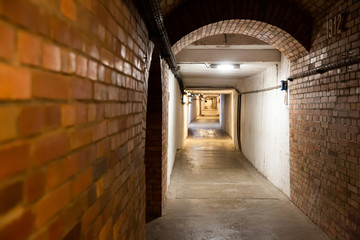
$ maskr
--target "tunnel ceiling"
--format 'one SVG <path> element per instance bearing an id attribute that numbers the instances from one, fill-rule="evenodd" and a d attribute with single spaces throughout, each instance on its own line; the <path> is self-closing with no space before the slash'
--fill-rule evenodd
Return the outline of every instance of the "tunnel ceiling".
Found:
<path id="1" fill-rule="evenodd" d="M 184 83 L 186 87 L 200 86 L 205 87 L 209 86 L 216 87 L 234 87 L 240 79 L 259 73 L 281 61 L 281 54 L 277 49 L 284 53 L 287 58 L 293 60 L 303 55 L 310 49 L 311 41 L 312 26 L 314 19 L 326 11 L 337 0 L 320 0 L 316 1 L 312 0 L 245 0 L 241 1 L 235 0 L 159 0 L 160 6 L 170 43 L 174 47 L 183 37 L 196 34 L 196 30 L 207 25 L 231 19 L 249 19 L 269 24 L 283 30 L 282 34 L 290 34 L 295 41 L 290 40 L 288 46 L 296 47 L 291 49 L 283 46 L 275 48 L 265 43 L 247 43 L 246 39 L 254 42 L 258 40 L 241 34 L 236 38 L 234 34 L 227 34 L 227 42 L 223 44 L 223 36 L 219 35 L 195 42 L 187 46 L 179 52 L 175 51 L 176 57 Z M 239 63 L 241 68 L 225 73 L 209 68 L 209 64 L 222 62 Z M 283 42 L 283 39 L 269 39 L 268 43 Z M 280 34 L 276 31 L 262 34 L 270 34 L 265 38 L 271 38 L 271 35 Z M 210 44 L 205 41 L 215 41 L 219 42 Z M 303 51 L 292 55 L 292 52 L 299 51 Z M 232 42 L 232 37 L 237 40 Z M 212 28 L 211 32 L 215 32 Z"/>
<path id="2" fill-rule="evenodd" d="M 308 50 L 310 49 L 313 20 L 322 13 L 336 1 L 332 0 L 327 1 L 295 0 L 236 0 L 177 0 L 172 1 L 166 0 L 161 0 L 160 5 L 164 20 L 165 27 L 167 31 L 171 45 L 173 45 L 183 37 L 192 32 L 206 25 L 226 20 L 235 19 L 244 19 L 253 20 L 266 23 L 277 27 L 288 33 L 296 39 Z"/>
<path id="3" fill-rule="evenodd" d="M 241 0 L 158 0 L 156 10 L 145 7 L 144 12 L 161 12 L 162 18 L 156 20 L 156 24 L 161 23 L 158 33 L 149 33 L 152 38 L 161 36 L 172 46 L 172 50 L 180 67 L 180 72 L 186 87 L 192 86 L 215 87 L 234 87 L 239 79 L 253 75 L 280 62 L 281 58 L 280 50 L 288 59 L 294 60 L 309 53 L 311 45 L 312 26 L 314 19 L 325 13 L 327 8 L 334 4 L 337 0 Z M 222 62 L 239 63 L 241 68 L 226 74 L 217 72 L 210 68 L 210 64 L 217 64 Z M 232 19 L 249 22 L 231 25 Z M 255 42 L 261 39 L 267 43 L 247 43 L 245 39 Z M 227 33 L 227 41 L 223 41 L 224 34 L 213 36 L 212 35 L 221 33 Z M 223 42 L 207 44 L 206 41 L 219 41 Z M 139 0 L 145 4 L 148 0 Z M 241 34 L 238 38 L 233 33 Z M 232 42 L 231 37 L 238 40 Z M 206 40 L 201 38 L 211 36 Z M 229 26 L 232 30 L 228 31 Z"/>
<path id="4" fill-rule="evenodd" d="M 230 34 L 223 34 L 207 37 L 199 40 L 189 45 L 181 51 L 175 56 L 185 85 L 189 88 L 194 87 L 235 87 L 239 80 L 263 71 L 268 68 L 277 64 L 281 61 L 281 54 L 276 48 L 266 43 L 255 38 L 244 35 Z M 219 64 L 224 63 L 239 64 L 239 68 L 227 71 L 225 71 L 213 68 L 214 64 Z"/>
<path id="5" fill-rule="evenodd" d="M 296 5 L 301 9 L 307 12 L 314 18 L 315 18 L 320 15 L 329 7 L 336 3 L 336 0 L 289 0 L 287 1 Z M 168 17 L 173 11 L 187 2 L 191 1 L 195 1 L 193 0 L 159 0 L 162 14 L 164 18 Z"/>

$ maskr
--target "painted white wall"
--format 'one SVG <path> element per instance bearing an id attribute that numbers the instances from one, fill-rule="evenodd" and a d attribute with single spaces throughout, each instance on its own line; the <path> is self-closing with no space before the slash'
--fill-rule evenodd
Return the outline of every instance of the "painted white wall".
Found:
<path id="1" fill-rule="evenodd" d="M 183 145 L 185 140 L 188 136 L 188 128 L 189 110 L 189 103 L 188 96 L 186 95 L 184 95 L 184 99 L 183 100 L 185 104 L 183 106 L 183 116 L 182 127 L 183 131 L 182 136 L 182 147 Z M 181 129 L 181 126 L 178 127 Z"/>
<path id="2" fill-rule="evenodd" d="M 179 89 L 179 85 L 177 81 L 171 72 L 169 72 L 169 92 L 168 125 L 168 156 L 167 177 L 168 181 L 167 182 L 168 186 L 170 183 L 170 176 L 172 172 L 173 167 L 177 150 L 182 148 L 184 140 L 187 136 L 187 127 L 188 129 L 187 121 L 188 113 L 187 115 L 188 109 L 188 104 L 183 105 L 181 102 L 181 95 Z M 186 133 L 184 130 L 186 127 Z"/>
<path id="3" fill-rule="evenodd" d="M 233 139 L 233 142 L 235 149 L 239 149 L 239 147 L 237 137 L 237 112 L 238 104 L 237 97 L 238 99 L 238 94 L 236 90 L 232 90 L 230 94 L 220 94 L 219 114 L 220 128 L 227 132 L 229 136 Z"/>
<path id="4" fill-rule="evenodd" d="M 225 131 L 229 136 L 233 138 L 233 119 L 232 117 L 233 113 L 232 98 L 231 94 L 221 94 L 220 97 L 220 108 L 219 115 L 220 125 L 221 129 Z"/>
<path id="5" fill-rule="evenodd" d="M 205 105 L 205 109 L 212 109 L 213 102 L 212 99 L 208 98 L 209 99 L 206 99 Z"/>
<path id="6" fill-rule="evenodd" d="M 290 196 L 289 144 L 289 113 L 288 108 L 284 101 L 287 93 L 278 89 L 246 94 L 242 94 L 241 109 L 241 145 L 242 151 L 245 157 L 266 177 L 277 187 L 288 196 Z M 290 65 L 288 60 L 282 55 L 280 66 L 271 67 L 264 71 L 251 77 L 244 79 L 237 84 L 237 89 L 241 92 L 254 91 L 272 87 L 279 85 L 281 79 L 285 79 L 290 73 Z"/>
<path id="7" fill-rule="evenodd" d="M 196 96 L 192 96 L 191 98 L 190 96 L 191 103 L 189 103 L 189 123 L 194 120 L 196 119 L 198 110 L 198 100 Z"/>
<path id="8" fill-rule="evenodd" d="M 202 115 L 205 108 L 205 100 L 202 100 L 200 103 L 200 115 Z"/>
<path id="9" fill-rule="evenodd" d="M 197 97 L 196 108 L 196 117 L 199 117 L 201 113 L 201 98 L 199 97 Z"/>

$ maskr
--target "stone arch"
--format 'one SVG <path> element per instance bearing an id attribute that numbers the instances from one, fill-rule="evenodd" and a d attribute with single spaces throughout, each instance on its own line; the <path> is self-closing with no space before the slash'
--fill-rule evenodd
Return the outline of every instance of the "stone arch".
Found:
<path id="1" fill-rule="evenodd" d="M 254 20 L 225 20 L 204 26 L 188 34 L 175 43 L 172 47 L 174 54 L 176 54 L 193 42 L 205 37 L 220 34 L 242 34 L 257 38 L 275 47 L 285 55 L 289 60 L 293 61 L 309 53 L 303 45 L 291 35 L 283 30 L 277 27 L 267 23 Z"/>

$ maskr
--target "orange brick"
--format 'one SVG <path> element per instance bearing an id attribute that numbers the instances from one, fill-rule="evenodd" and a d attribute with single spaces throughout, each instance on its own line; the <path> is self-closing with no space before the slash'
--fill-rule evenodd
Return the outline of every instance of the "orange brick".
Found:
<path id="1" fill-rule="evenodd" d="M 93 80 L 97 80 L 97 62 L 90 60 L 89 59 L 88 74 L 88 78 L 92 79 Z"/>
<path id="2" fill-rule="evenodd" d="M 49 35 L 50 28 L 49 26 L 50 24 L 49 17 L 46 12 L 39 8 L 41 6 L 30 1 L 16 0 L 11 1 L 1 1 L 5 4 L 2 5 L 3 8 L 2 15 L 5 15 L 7 19 L 30 30 L 34 32 L 38 32 L 45 35 Z"/>
<path id="3" fill-rule="evenodd" d="M 61 132 L 59 133 L 52 134 L 45 136 L 44 136 L 38 139 L 34 142 L 34 163 L 37 164 L 42 164 L 63 155 L 69 150 L 69 146 L 68 137 L 66 133 L 65 132 Z"/>
<path id="4" fill-rule="evenodd" d="M 13 106 L 2 106 L 4 107 L 0 107 L 0 141 L 7 140 L 14 138 L 17 136 L 17 121 L 19 113 L 19 111 L 17 107 Z"/>
<path id="5" fill-rule="evenodd" d="M 61 0 L 61 11 L 65 16 L 74 21 L 76 21 L 77 14 L 76 13 L 76 6 L 73 0 Z"/>
<path id="6" fill-rule="evenodd" d="M 72 155 L 64 159 L 63 163 L 63 167 L 64 179 L 66 179 L 74 175 L 77 171 L 78 170 L 77 166 L 77 160 L 76 156 Z"/>
<path id="7" fill-rule="evenodd" d="M 70 90 L 69 88 L 70 84 L 69 83 L 69 79 L 67 76 L 51 73 L 39 71 L 34 71 L 32 75 L 33 77 L 33 91 L 32 91 L 34 96 L 39 98 L 54 99 L 68 99 Z"/>
<path id="8" fill-rule="evenodd" d="M 107 136 L 107 124 L 106 122 L 102 122 L 98 124 L 93 127 L 93 131 L 92 135 L 93 141 L 97 141 Z"/>
<path id="9" fill-rule="evenodd" d="M 85 77 L 87 76 L 87 59 L 85 57 L 77 55 L 76 62 L 76 74 L 80 76 Z"/>
<path id="10" fill-rule="evenodd" d="M 111 52 L 103 48 L 102 48 L 100 52 L 100 56 L 101 62 L 105 65 L 109 66 L 110 67 L 114 67 L 114 58 Z"/>
<path id="11" fill-rule="evenodd" d="M 77 224 L 71 228 L 71 230 L 66 233 L 66 235 L 61 239 L 64 240 L 81 239 L 81 226 L 80 222 L 77 222 Z M 81 211 L 82 210 L 81 207 L 83 207 L 84 204 L 79 201 L 76 203 L 80 206 L 74 206 L 75 209 L 71 213 L 75 215 L 76 213 Z M 74 224 L 73 222 L 72 224 Z"/>
<path id="12" fill-rule="evenodd" d="M 108 88 L 108 92 L 109 100 L 112 101 L 118 101 L 120 100 L 119 95 L 120 97 L 119 93 L 119 89 L 120 88 L 116 87 L 109 86 Z"/>
<path id="13" fill-rule="evenodd" d="M 86 79 L 76 78 L 74 77 L 72 80 L 72 97 L 76 99 L 92 99 L 93 93 L 93 86 L 91 81 Z"/>
<path id="14" fill-rule="evenodd" d="M 95 82 L 94 89 L 94 98 L 97 100 L 107 100 L 108 98 L 108 91 L 107 86 L 102 84 L 96 83 Z"/>
<path id="15" fill-rule="evenodd" d="M 115 66 L 116 70 L 118 70 L 120 72 L 124 71 L 123 70 L 123 60 L 119 58 L 116 57 L 115 60 Z"/>
<path id="16" fill-rule="evenodd" d="M 28 202 L 32 202 L 40 198 L 44 193 L 45 186 L 46 180 L 45 175 L 45 171 L 41 170 L 38 171 L 33 173 L 27 178 L 26 183 L 26 201 Z"/>
<path id="17" fill-rule="evenodd" d="M 92 183 L 92 172 L 93 172 L 92 168 L 89 168 L 75 179 L 72 186 L 72 196 L 75 196 L 79 194 Z"/>
<path id="18" fill-rule="evenodd" d="M 36 65 L 36 66 L 40 65 L 41 55 L 41 43 L 40 39 L 28 33 L 21 31 L 20 31 L 18 35 L 18 55 L 20 62 L 27 64 Z"/>
<path id="19" fill-rule="evenodd" d="M 19 127 L 19 134 L 22 136 L 27 136 L 35 134 L 44 131 L 48 130 L 53 129 L 60 126 L 61 116 L 60 107 L 55 105 L 48 106 L 27 106 L 22 109 L 20 114 Z"/>
<path id="20" fill-rule="evenodd" d="M 0 166 L 4 166 L 0 168 L 0 180 L 10 177 L 15 174 L 24 171 L 29 166 L 30 162 L 30 147 L 28 143 L 16 143 L 18 144 L 14 144 L 3 146 L 0 149 Z"/>
<path id="21" fill-rule="evenodd" d="M 63 49 L 61 49 L 61 55 L 62 71 L 66 73 L 75 73 L 76 69 L 76 54 L 73 53 L 73 52 Z"/>
<path id="22" fill-rule="evenodd" d="M 74 124 L 76 120 L 75 106 L 71 105 L 62 105 L 61 108 L 61 120 L 62 126 L 70 126 Z"/>
<path id="23" fill-rule="evenodd" d="M 0 22 L 0 37 L 1 35 L 0 42 L 0 58 L 9 59 L 11 59 L 14 55 L 15 48 L 14 44 L 15 40 L 15 33 L 13 29 L 8 25 L 2 22 Z"/>
<path id="24" fill-rule="evenodd" d="M 90 208 L 84 215 L 81 220 L 81 224 L 83 232 L 84 231 L 86 231 L 94 220 L 95 220 L 99 213 L 100 209 L 99 201 L 97 201 L 94 205 L 90 207 Z"/>
<path id="25" fill-rule="evenodd" d="M 28 239 L 32 231 L 32 230 L 34 223 L 34 216 L 31 211 L 27 211 L 20 213 L 18 217 L 0 230 L 0 239 L 15 239 Z"/>
<path id="26" fill-rule="evenodd" d="M 49 164 L 47 168 L 47 173 L 46 184 L 45 189 L 48 190 L 53 188 L 59 185 L 63 180 L 63 160 L 59 160 Z"/>
<path id="27" fill-rule="evenodd" d="M 104 139 L 100 141 L 97 144 L 97 157 L 99 158 L 105 156 L 107 149 L 108 151 L 109 145 L 109 141 L 108 139 Z"/>
<path id="28" fill-rule="evenodd" d="M 29 99 L 31 96 L 31 76 L 30 71 L 26 69 L 20 68 L 11 67 L 6 65 L 0 64 L 0 99 Z"/>
<path id="29" fill-rule="evenodd" d="M 106 240 L 109 234 L 111 234 L 111 233 L 110 229 L 111 231 L 112 222 L 112 218 L 109 218 L 101 230 L 99 234 L 99 240 Z"/>
<path id="30" fill-rule="evenodd" d="M 92 128 L 90 127 L 85 127 L 87 128 L 77 129 L 70 133 L 70 143 L 71 149 L 75 149 L 88 144 L 91 143 L 92 137 Z"/>
<path id="31" fill-rule="evenodd" d="M 82 123 L 87 122 L 88 116 L 87 117 L 88 112 L 87 114 L 88 109 L 87 105 L 83 103 L 79 103 L 75 105 L 76 109 L 76 122 L 78 123 Z"/>
<path id="32" fill-rule="evenodd" d="M 32 236 L 32 240 L 49 240 L 48 234 L 49 236 L 47 229 L 44 230 L 35 234 L 33 238 Z"/>
<path id="33" fill-rule="evenodd" d="M 46 69 L 56 71 L 60 71 L 61 69 L 61 55 L 60 48 L 57 46 L 50 44 L 44 43 L 43 45 L 42 52 L 42 59 L 43 67 Z"/>
<path id="34" fill-rule="evenodd" d="M 93 161 L 95 161 L 96 157 L 96 148 L 93 146 L 95 145 L 90 145 L 83 148 L 70 156 L 75 163 L 76 161 L 78 171 L 80 172 L 88 168 Z"/>
<path id="35" fill-rule="evenodd" d="M 10 183 L 11 184 L 6 184 L 5 186 L 1 186 L 0 191 L 0 200 L 1 198 L 0 205 L 0 214 L 2 215 L 15 207 L 19 204 L 20 204 L 23 198 L 23 181 L 19 181 Z"/>
<path id="36" fill-rule="evenodd" d="M 71 197 L 71 190 L 70 183 L 68 182 L 56 189 L 47 195 L 43 198 L 36 204 L 35 209 L 37 216 L 36 222 L 38 227 L 42 227 L 49 219 L 57 213 L 70 201 Z"/>
<path id="37" fill-rule="evenodd" d="M 97 107 L 96 104 L 89 104 L 88 107 L 88 121 L 92 121 L 96 120 L 96 111 Z"/>
<path id="38" fill-rule="evenodd" d="M 61 239 L 62 233 L 63 235 L 64 227 L 64 223 L 63 218 L 64 217 L 60 216 L 52 222 L 49 227 L 49 239 L 53 240 L 57 240 Z"/>

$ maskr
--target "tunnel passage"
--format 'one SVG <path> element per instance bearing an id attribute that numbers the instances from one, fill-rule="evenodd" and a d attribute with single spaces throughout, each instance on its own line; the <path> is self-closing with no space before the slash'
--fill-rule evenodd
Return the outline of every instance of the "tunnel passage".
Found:
<path id="1" fill-rule="evenodd" d="M 189 239 L 227 239 L 231 240 L 246 239 L 265 239 L 270 236 L 276 239 L 286 239 L 295 235 L 299 238 L 323 240 L 328 239 L 323 232 L 312 223 L 292 205 L 288 198 L 262 176 L 246 159 L 240 152 L 235 150 L 231 137 L 220 127 L 219 116 L 213 113 L 218 109 L 208 108 L 189 123 L 189 135 L 184 144 L 183 148 L 177 152 L 175 163 L 168 192 L 163 216 L 147 224 L 146 228 L 147 239 L 151 240 L 160 239 L 172 239 L 176 240 Z"/>
<path id="2" fill-rule="evenodd" d="M 332 239 L 357 239 L 360 234 L 359 162 L 360 158 L 359 143 L 359 1 L 347 0 L 267 0 L 222 1 L 182 0 L 57 0 L 53 1 L 31 0 L 0 0 L 0 239 L 145 239 L 145 169 L 144 165 L 147 99 L 147 77 L 152 41 L 161 48 L 155 38 L 165 36 L 164 32 L 169 31 L 168 38 L 170 46 L 183 38 L 190 44 L 193 38 L 184 36 L 206 26 L 207 30 L 195 35 L 194 41 L 215 33 L 231 35 L 226 29 L 237 28 L 244 35 L 262 38 L 266 42 L 275 44 L 292 62 L 274 67 L 255 77 L 262 80 L 287 67 L 296 77 L 289 85 L 288 98 L 271 88 L 280 84 L 249 86 L 254 78 L 249 78 L 247 86 L 240 87 L 241 99 L 242 111 L 249 113 L 240 115 L 248 132 L 241 131 L 244 135 L 262 137 L 258 132 L 280 132 L 287 128 L 272 128 L 273 123 L 282 126 L 289 126 L 289 142 L 282 142 L 290 148 L 290 200 L 315 222 Z M 179 95 L 180 87 L 163 61 L 163 81 L 162 158 L 168 158 L 162 163 L 173 163 L 176 151 L 182 148 L 187 132 L 180 126 L 187 125 L 187 97 Z M 147 8 L 147 14 L 142 14 L 134 2 L 155 3 L 162 14 L 157 21 L 165 20 L 161 35 L 150 31 L 150 26 L 156 25 L 156 21 L 151 21 L 146 17 L 155 13 L 154 9 Z M 289 123 L 278 123 L 272 107 L 282 107 L 288 102 Z M 251 128 L 252 119 L 261 119 L 259 115 L 263 116 L 262 128 Z M 167 121 L 181 133 L 180 139 L 171 135 Z M 162 166 L 161 172 L 169 176 L 171 167 Z M 171 118 L 174 110 L 180 117 L 179 124 Z M 271 30 L 267 36 L 256 29 Z M 280 138 L 270 144 L 277 144 L 287 138 Z M 256 161 L 266 167 L 263 157 Z M 275 174 L 283 168 L 272 168 Z M 286 107 L 278 110 L 286 114 Z M 163 54 L 165 59 L 172 53 Z"/>

